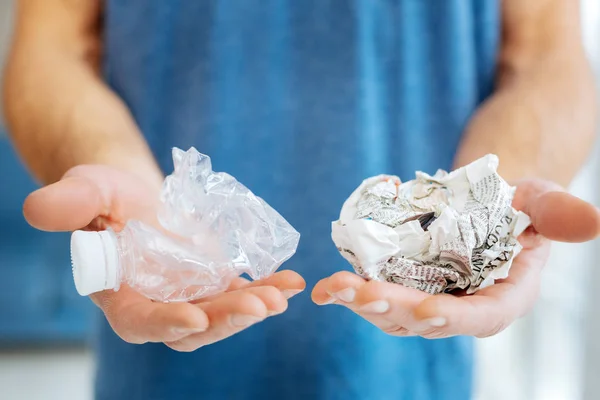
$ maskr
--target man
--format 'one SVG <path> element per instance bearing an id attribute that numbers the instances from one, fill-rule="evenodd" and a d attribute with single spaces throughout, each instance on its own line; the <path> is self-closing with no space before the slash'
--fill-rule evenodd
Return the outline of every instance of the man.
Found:
<path id="1" fill-rule="evenodd" d="M 4 95 L 8 128 L 16 146 L 32 173 L 47 186 L 29 196 L 23 209 L 30 224 L 47 231 L 120 227 L 130 218 L 151 220 L 158 186 L 171 167 L 170 148 L 194 146 L 212 157 L 215 169 L 230 172 L 284 215 L 302 234 L 299 250 L 283 271 L 261 282 L 235 281 L 229 291 L 195 304 L 156 304 L 126 288 L 90 296 L 106 316 L 97 340 L 98 368 L 96 391 L 97 399 L 467 399 L 471 394 L 472 337 L 493 335 L 532 308 L 550 240 L 586 241 L 599 234 L 600 216 L 594 207 L 562 192 L 585 159 L 594 137 L 595 99 L 593 79 L 579 36 L 578 2 L 570 0 L 440 1 L 402 0 L 306 1 L 232 0 L 210 1 L 20 0 L 12 53 L 6 70 Z M 367 282 L 350 272 L 330 241 L 330 221 L 336 219 L 343 201 L 365 177 L 388 172 L 409 180 L 416 170 L 459 167 L 487 153 L 499 155 L 501 175 L 519 187 L 513 204 L 531 215 L 534 227 L 520 238 L 526 248 L 515 262 L 510 278 L 471 297 L 431 296 L 393 284 Z M 305 279 L 315 303 L 343 305 L 317 308 L 302 291 Z"/>

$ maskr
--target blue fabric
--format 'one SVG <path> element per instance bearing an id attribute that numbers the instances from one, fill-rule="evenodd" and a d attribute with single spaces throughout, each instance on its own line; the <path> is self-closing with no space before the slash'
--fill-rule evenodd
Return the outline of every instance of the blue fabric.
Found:
<path id="1" fill-rule="evenodd" d="M 438 168 L 449 168 L 463 130 L 471 114 L 492 89 L 499 32 L 498 0 L 222 0 L 218 1 L 108 0 L 106 8 L 106 80 L 127 104 L 165 171 L 171 171 L 170 147 L 195 147 L 212 157 L 215 170 L 228 171 L 274 207 L 303 235 L 296 255 L 284 266 L 302 273 L 310 289 L 319 279 L 349 267 L 330 240 L 330 222 L 336 219 L 343 201 L 363 179 L 374 174 L 392 173 L 409 180 L 417 169 L 433 172 Z M 430 341 L 422 339 L 389 337 L 341 306 L 316 307 L 309 299 L 310 290 L 292 299 L 288 311 L 231 338 L 189 354 L 177 353 L 160 344 L 131 346 L 118 339 L 103 321 L 99 329 L 97 399 L 397 399 L 466 399 L 470 397 L 473 347 L 469 338 Z"/>

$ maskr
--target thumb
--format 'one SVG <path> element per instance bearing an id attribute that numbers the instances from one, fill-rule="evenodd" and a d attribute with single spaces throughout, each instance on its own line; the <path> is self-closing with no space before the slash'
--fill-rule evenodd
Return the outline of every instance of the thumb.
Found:
<path id="1" fill-rule="evenodd" d="M 103 165 L 82 165 L 73 168 L 66 173 L 62 180 L 33 192 L 26 198 L 23 208 L 25 218 L 32 226 L 41 230 L 52 231 L 73 231 L 87 226 L 101 216 L 100 222 L 109 224 L 114 228 L 119 228 L 130 219 L 138 219 L 152 224 L 156 222 L 156 210 L 160 185 L 152 186 L 146 181 L 134 175 Z"/>
<path id="2" fill-rule="evenodd" d="M 518 184 L 513 206 L 529 215 L 533 226 L 538 233 L 551 240 L 565 242 L 584 242 L 596 238 L 600 233 L 600 210 L 593 205 L 562 190 L 559 186 L 547 181 L 536 180 L 522 182 Z"/>
<path id="3" fill-rule="evenodd" d="M 100 189 L 93 181 L 88 178 L 77 176 L 72 176 L 40 189 L 30 194 L 25 200 L 23 207 L 24 216 L 28 223 L 38 229 L 48 231 L 71 231 L 87 226 L 98 216 L 109 213 Z"/>

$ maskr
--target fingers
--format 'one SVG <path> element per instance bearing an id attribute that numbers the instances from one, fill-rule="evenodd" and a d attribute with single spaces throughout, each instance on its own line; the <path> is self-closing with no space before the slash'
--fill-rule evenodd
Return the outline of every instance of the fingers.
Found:
<path id="1" fill-rule="evenodd" d="M 432 296 L 420 291 L 385 282 L 368 281 L 359 287 L 352 302 L 347 303 L 334 296 L 336 303 L 347 307 L 388 334 L 396 336 L 411 336 L 418 335 L 428 338 L 439 338 L 448 337 L 460 334 L 465 335 L 484 336 L 495 333 L 504 328 L 514 318 L 506 312 L 513 306 L 501 302 L 495 297 L 483 297 L 474 305 L 470 302 L 475 296 L 458 297 L 444 294 Z M 322 283 L 330 287 L 332 283 Z M 505 286 L 512 287 L 511 283 Z"/>
<path id="2" fill-rule="evenodd" d="M 385 282 L 369 281 L 358 290 L 353 306 L 362 317 L 372 322 L 386 333 L 394 335 L 410 336 L 417 332 L 419 327 L 413 316 L 413 311 L 420 303 L 424 299 L 431 296 L 423 292 L 396 284 Z"/>
<path id="3" fill-rule="evenodd" d="M 356 298 L 354 303 L 362 313 L 373 315 L 385 315 L 387 319 L 395 321 L 399 323 L 410 320 L 414 308 L 430 295 L 421 291 L 405 287 L 401 285 L 385 282 L 369 281 L 357 292 Z"/>
<path id="4" fill-rule="evenodd" d="M 287 298 L 302 291 L 305 286 L 304 280 L 294 271 L 281 271 L 262 281 L 250 282 L 242 278 L 233 281 L 236 288 L 231 291 L 209 297 L 196 304 L 186 303 L 156 303 L 149 300 L 127 286 L 121 287 L 118 292 L 106 291 L 89 296 L 101 308 L 114 331 L 125 341 L 137 344 L 148 342 L 164 342 L 174 349 L 181 351 L 190 351 L 226 338 L 268 317 L 283 313 L 287 308 Z"/>
<path id="5" fill-rule="evenodd" d="M 324 279 L 318 282 L 313 289 L 311 296 L 313 301 L 319 305 L 324 305 L 333 303 L 337 300 L 340 300 L 349 303 L 353 301 L 355 297 L 355 291 L 367 282 L 364 279 L 357 275 L 346 271 L 342 271 L 336 273 L 330 277 Z"/>
<path id="6" fill-rule="evenodd" d="M 176 340 L 191 334 L 204 331 L 209 328 L 209 318 L 203 310 L 191 304 L 185 303 L 170 303 L 166 304 L 153 302 L 126 286 L 120 288 L 119 292 L 109 291 L 100 292 L 89 297 L 102 309 L 109 323 L 117 335 L 127 342 L 138 344 L 149 342 L 159 342 Z"/>
<path id="7" fill-rule="evenodd" d="M 288 299 L 304 290 L 306 284 L 303 278 L 294 271 L 286 270 L 275 273 L 270 277 L 259 281 L 249 282 L 245 279 L 235 280 L 229 291 L 202 299 L 196 302 L 196 306 L 203 310 L 208 317 L 210 327 L 204 332 L 190 335 L 174 341 L 164 341 L 170 348 L 180 351 L 193 351 L 203 346 L 222 340 L 243 330 L 250 326 L 267 318 L 284 312 L 288 305 Z"/>
<path id="8" fill-rule="evenodd" d="M 242 290 L 244 294 L 251 294 L 258 297 L 264 304 L 267 310 L 267 316 L 272 316 L 280 314 L 286 311 L 288 306 L 288 303 L 286 298 L 282 291 L 272 286 L 262 286 L 260 287 L 250 287 Z"/>
<path id="9" fill-rule="evenodd" d="M 313 291 L 313 300 L 318 304 L 324 305 L 333 303 L 347 307 L 388 334 L 396 336 L 412 336 L 417 335 L 432 339 L 463 335 L 486 337 L 500 332 L 529 308 L 534 300 L 540 269 L 530 268 L 524 264 L 515 268 L 521 281 L 519 285 L 509 282 L 498 283 L 473 295 L 460 297 L 448 294 L 432 295 L 395 284 L 373 281 L 366 282 L 360 278 L 348 272 L 338 273 L 319 282 Z M 353 289 L 355 294 L 349 294 Z"/>
<path id="10" fill-rule="evenodd" d="M 318 304 L 325 305 L 334 303 L 347 307 L 388 334 L 396 336 L 413 336 L 416 334 L 407 326 L 415 324 L 412 315 L 413 310 L 427 294 L 398 285 L 385 282 L 366 281 L 358 276 L 349 272 L 344 271 L 335 274 L 317 283 L 312 294 L 313 301 Z"/>
<path id="11" fill-rule="evenodd" d="M 267 278 L 251 282 L 243 287 L 247 288 L 263 286 L 272 286 L 278 288 L 283 294 L 288 299 L 301 292 L 305 289 L 306 285 L 305 281 L 297 272 L 289 270 L 284 270 L 278 272 Z"/>
<path id="12" fill-rule="evenodd" d="M 228 289 L 228 292 L 249 288 L 264 286 L 272 286 L 280 290 L 284 296 L 288 299 L 303 291 L 305 288 L 306 284 L 303 278 L 296 272 L 289 270 L 284 270 L 278 272 L 267 278 L 261 280 L 253 281 L 252 282 L 243 278 L 236 278 L 232 283 Z M 198 303 L 208 302 L 217 298 L 222 294 L 215 294 L 217 295 L 209 296 L 193 302 Z"/>
<path id="13" fill-rule="evenodd" d="M 262 286 L 236 290 L 238 291 L 224 293 L 210 302 L 200 303 L 196 306 L 202 309 L 209 318 L 210 326 L 205 332 L 191 335 L 165 344 L 176 351 L 193 351 L 203 346 L 222 340 L 239 332 L 263 320 L 269 316 L 281 313 L 287 309 L 287 301 L 280 290 L 271 286 Z"/>

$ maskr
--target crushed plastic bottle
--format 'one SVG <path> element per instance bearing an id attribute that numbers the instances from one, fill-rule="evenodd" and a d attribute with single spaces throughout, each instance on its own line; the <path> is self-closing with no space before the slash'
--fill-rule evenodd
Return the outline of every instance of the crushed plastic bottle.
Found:
<path id="1" fill-rule="evenodd" d="M 228 173 L 213 173 L 210 158 L 192 147 L 187 151 L 173 149 L 174 172 L 165 179 L 161 193 L 161 203 L 158 214 L 161 230 L 132 219 L 119 233 L 110 229 L 98 232 L 74 231 L 71 240 L 71 252 L 75 284 L 79 294 L 84 296 L 107 289 L 119 290 L 122 282 L 152 300 L 164 302 L 189 301 L 224 291 L 235 277 L 245 273 L 255 280 L 271 276 L 278 267 L 295 253 L 300 235 L 283 217 Z"/>

